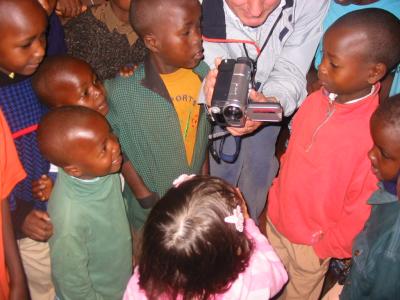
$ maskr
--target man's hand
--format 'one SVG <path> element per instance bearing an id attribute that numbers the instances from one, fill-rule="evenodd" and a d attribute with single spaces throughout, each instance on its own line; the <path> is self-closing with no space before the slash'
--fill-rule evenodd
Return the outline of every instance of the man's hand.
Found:
<path id="1" fill-rule="evenodd" d="M 46 241 L 52 236 L 53 232 L 53 226 L 50 220 L 48 213 L 43 211 L 34 209 L 27 215 L 22 225 L 22 231 L 25 235 L 34 240 L 39 241 Z"/>
<path id="2" fill-rule="evenodd" d="M 217 69 L 222 60 L 222 59 L 218 57 L 218 58 L 215 59 L 215 64 L 216 68 L 209 71 L 209 72 L 205 78 L 205 82 L 203 88 L 204 93 L 206 100 L 207 105 L 211 107 L 211 101 L 214 90 L 214 87 L 216 83 L 217 73 L 218 75 L 218 69 Z"/>
<path id="3" fill-rule="evenodd" d="M 218 69 L 217 69 L 222 60 L 221 58 L 215 58 L 215 65 L 217 68 L 210 70 L 205 79 L 205 82 L 203 88 L 204 93 L 206 100 L 207 105 L 211 107 L 211 101 L 214 90 L 214 87 L 216 83 L 216 79 L 218 74 Z M 251 133 L 258 129 L 264 122 L 255 121 L 247 119 L 245 123 L 244 127 L 226 127 L 226 130 L 230 132 L 234 136 L 243 136 Z M 256 90 L 251 90 L 249 94 L 250 99 L 256 102 L 278 102 L 276 98 L 272 97 L 266 97 L 261 93 L 254 91 Z"/>
<path id="4" fill-rule="evenodd" d="M 246 121 L 244 127 L 226 127 L 226 130 L 230 132 L 233 136 L 243 136 L 252 133 L 260 127 L 263 123 L 264 122 L 249 120 L 251 119 L 246 119 Z M 256 90 L 251 90 L 249 94 L 250 99 L 254 101 L 255 102 L 278 102 L 276 98 L 272 97 L 267 97 L 265 96 L 261 93 L 254 91 Z"/>
<path id="5" fill-rule="evenodd" d="M 49 198 L 53 187 L 53 183 L 51 179 L 51 178 L 46 175 L 42 175 L 38 180 L 32 182 L 32 190 L 33 196 L 41 201 L 47 201 Z"/>

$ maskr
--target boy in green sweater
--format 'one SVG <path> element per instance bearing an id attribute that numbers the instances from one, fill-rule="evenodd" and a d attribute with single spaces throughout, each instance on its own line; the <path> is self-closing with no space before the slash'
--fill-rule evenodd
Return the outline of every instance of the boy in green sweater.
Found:
<path id="1" fill-rule="evenodd" d="M 118 140 L 113 134 L 104 116 L 94 110 L 78 106 L 67 106 L 51 110 L 40 122 L 37 135 L 40 149 L 44 156 L 52 163 L 60 167 L 56 182 L 51 195 L 48 210 L 54 226 L 54 233 L 50 241 L 50 247 L 53 281 L 58 299 L 121 299 L 132 270 L 132 251 L 130 230 L 121 191 L 120 179 L 118 174 L 122 161 Z"/>
<path id="2" fill-rule="evenodd" d="M 144 224 L 151 207 L 168 189 L 175 178 L 182 174 L 208 174 L 207 150 L 209 126 L 204 109 L 196 104 L 202 81 L 208 71 L 208 66 L 202 61 L 203 53 L 200 25 L 201 13 L 201 4 L 196 0 L 134 0 L 131 5 L 130 18 L 132 26 L 144 42 L 149 51 L 144 63 L 139 65 L 131 77 L 121 77 L 105 82 L 110 109 L 107 117 L 114 131 L 118 135 L 125 158 L 122 173 L 126 181 L 123 195 L 127 198 L 129 220 L 134 229 L 139 229 Z"/>

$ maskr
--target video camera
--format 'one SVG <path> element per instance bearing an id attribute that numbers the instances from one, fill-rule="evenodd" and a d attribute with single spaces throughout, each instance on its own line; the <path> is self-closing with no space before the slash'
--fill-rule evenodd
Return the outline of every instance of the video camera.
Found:
<path id="1" fill-rule="evenodd" d="M 280 104 L 276 102 L 253 102 L 248 98 L 249 89 L 253 87 L 252 83 L 255 75 L 252 61 L 246 57 L 240 57 L 236 59 L 224 59 L 218 67 L 218 73 L 211 102 L 210 114 L 213 121 L 222 126 L 243 127 L 247 118 L 256 121 L 279 122 L 282 120 L 282 108 Z"/>

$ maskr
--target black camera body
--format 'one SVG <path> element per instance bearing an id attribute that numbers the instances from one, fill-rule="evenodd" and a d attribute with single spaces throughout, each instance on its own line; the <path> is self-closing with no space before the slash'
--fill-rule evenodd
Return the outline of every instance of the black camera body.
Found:
<path id="1" fill-rule="evenodd" d="M 279 122 L 282 120 L 282 108 L 280 104 L 276 102 L 251 102 L 248 95 L 252 80 L 253 72 L 253 65 L 251 60 L 245 57 L 240 57 L 236 59 L 224 59 L 218 67 L 218 73 L 212 97 L 210 111 L 211 119 L 221 126 L 243 127 L 247 118 L 256 121 Z"/>

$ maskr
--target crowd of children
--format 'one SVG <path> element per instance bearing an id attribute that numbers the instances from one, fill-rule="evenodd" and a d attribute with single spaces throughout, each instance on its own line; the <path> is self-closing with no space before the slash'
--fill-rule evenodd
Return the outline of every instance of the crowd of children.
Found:
<path id="1" fill-rule="evenodd" d="M 281 159 L 279 172 L 266 196 L 265 223 L 249 215 L 246 202 L 240 190 L 222 178 L 210 176 L 208 150 L 211 125 L 206 105 L 198 105 L 199 94 L 204 95 L 209 105 L 218 72 L 203 61 L 202 30 L 202 4 L 197 0 L 113 0 L 87 3 L 80 0 L 0 0 L 0 253 L 0 300 L 181 299 L 311 299 L 396 299 L 400 294 L 400 195 L 400 95 L 384 98 L 400 88 L 396 80 L 400 61 L 400 21 L 397 16 L 400 0 L 393 0 L 389 9 L 372 4 L 387 1 L 332 1 L 328 15 L 338 5 L 367 5 L 362 9 L 348 10 L 328 25 L 321 41 L 322 58 L 314 78 L 310 69 L 309 94 L 294 115 L 287 149 Z M 322 287 L 331 259 L 351 259 L 351 267 L 344 285 L 336 284 L 325 296 Z M 225 0 L 220 3 L 230 8 L 244 6 L 238 17 L 247 18 L 245 12 L 262 6 L 264 0 Z M 279 9 L 298 4 L 304 0 L 275 2 Z M 265 100 L 262 95 L 252 91 L 256 99 Z"/>

